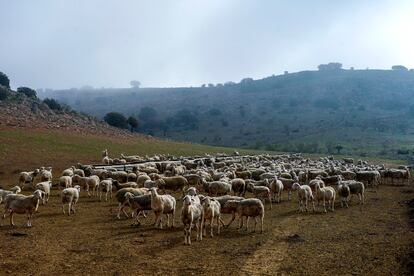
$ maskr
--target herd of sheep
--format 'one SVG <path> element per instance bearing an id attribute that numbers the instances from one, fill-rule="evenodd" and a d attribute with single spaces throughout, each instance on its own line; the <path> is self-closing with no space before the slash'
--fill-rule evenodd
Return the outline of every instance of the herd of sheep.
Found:
<path id="1" fill-rule="evenodd" d="M 121 218 L 122 212 L 127 218 L 131 215 L 139 226 L 141 216 L 146 217 L 150 211 L 155 215 L 154 227 L 163 228 L 163 216 L 167 219 L 166 225 L 174 228 L 174 219 L 177 207 L 177 199 L 182 201 L 180 218 L 184 227 L 185 244 L 191 244 L 191 230 L 195 228 L 197 240 L 201 240 L 205 236 L 208 227 L 212 238 L 215 226 L 219 235 L 221 227 L 227 228 L 238 217 L 239 229 L 244 227 L 248 231 L 249 219 L 254 218 L 254 232 L 259 218 L 262 233 L 265 213 L 265 203 L 272 210 L 272 203 L 281 204 L 284 192 L 290 201 L 292 192 L 297 192 L 298 212 L 309 212 L 309 204 L 312 204 L 312 211 L 317 211 L 316 207 L 321 206 L 323 212 L 334 211 L 335 201 L 339 200 L 342 207 L 348 208 L 352 196 L 357 195 L 360 204 L 364 204 L 366 187 L 378 188 L 381 182 L 402 183 L 410 180 L 410 169 L 402 166 L 397 169 L 387 168 L 383 165 L 373 165 L 361 160 L 357 162 L 349 158 L 337 161 L 332 157 L 325 157 L 314 160 L 302 157 L 301 154 L 241 156 L 236 152 L 231 157 L 222 154 L 191 158 L 156 155 L 152 157 L 130 156 L 121 155 L 121 158 L 109 159 L 107 149 L 101 153 L 103 165 L 95 166 L 78 164 L 62 171 L 57 181 L 52 182 L 52 168 L 44 167 L 28 172 L 20 172 L 17 185 L 9 190 L 0 189 L 0 203 L 4 204 L 3 218 L 10 215 L 10 224 L 14 225 L 13 214 L 27 214 L 27 227 L 32 226 L 31 217 L 37 210 L 40 203 L 47 204 L 52 187 L 56 187 L 60 192 L 63 215 L 67 204 L 67 215 L 75 214 L 82 188 L 89 197 L 95 197 L 105 201 L 112 200 L 113 191 L 116 190 L 115 197 L 118 204 L 117 218 Z M 233 218 L 226 224 L 223 220 L 222 214 L 230 214 Z M 22 190 L 35 190 L 32 195 L 21 195 Z M 175 192 L 176 197 L 167 192 Z"/>

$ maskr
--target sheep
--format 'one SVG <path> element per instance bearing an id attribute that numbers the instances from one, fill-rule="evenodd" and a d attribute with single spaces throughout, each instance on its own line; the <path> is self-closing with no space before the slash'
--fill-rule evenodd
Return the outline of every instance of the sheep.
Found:
<path id="1" fill-rule="evenodd" d="M 27 185 L 31 187 L 33 187 L 34 178 L 39 174 L 40 170 L 38 169 L 36 169 L 36 170 L 28 172 L 21 172 L 19 175 L 19 186 L 22 188 L 24 188 L 26 184 Z"/>
<path id="2" fill-rule="evenodd" d="M 189 175 L 184 175 L 184 176 L 187 180 L 188 181 L 188 185 L 194 186 L 198 186 L 198 187 L 202 186 L 203 182 L 203 177 L 197 174 L 191 174 Z"/>
<path id="3" fill-rule="evenodd" d="M 244 221 L 244 217 L 246 217 L 246 229 L 244 230 L 248 231 L 248 225 L 249 219 L 250 217 L 254 217 L 255 221 L 253 232 L 257 231 L 256 230 L 257 221 L 257 217 L 260 217 L 261 227 L 261 232 L 259 233 L 263 233 L 263 224 L 265 211 L 264 210 L 264 206 L 261 200 L 256 198 L 251 198 L 247 199 L 244 199 L 240 201 L 229 200 L 228 202 L 231 203 L 237 203 L 237 208 L 236 213 L 238 214 L 240 223 L 238 229 L 242 229 Z"/>
<path id="4" fill-rule="evenodd" d="M 349 207 L 348 204 L 348 203 L 350 196 L 350 190 L 349 186 L 345 183 L 342 183 L 341 180 L 340 181 L 338 184 L 338 189 L 337 187 L 338 193 L 339 197 L 340 195 L 341 203 L 341 207 L 346 206 L 347 209 Z"/>
<path id="5" fill-rule="evenodd" d="M 99 187 L 99 199 L 101 202 L 102 194 L 104 191 L 105 193 L 105 201 L 108 201 L 108 194 L 109 194 L 111 200 L 112 198 L 112 185 L 113 181 L 110 177 L 109 179 L 103 180 L 100 182 Z"/>
<path id="6" fill-rule="evenodd" d="M 358 197 L 361 205 L 365 203 L 365 186 L 363 182 L 356 181 L 354 180 L 342 181 L 342 179 L 341 179 L 338 186 L 341 185 L 345 185 L 349 187 L 349 194 L 351 195 L 356 194 Z"/>
<path id="7" fill-rule="evenodd" d="M 364 183 L 366 183 L 367 186 L 375 186 L 378 190 L 378 188 L 380 181 L 381 176 L 379 172 L 375 170 L 376 171 L 360 171 L 356 172 L 356 177 L 355 179 Z"/>
<path id="8" fill-rule="evenodd" d="M 43 205 L 48 202 L 50 195 L 50 190 L 52 186 L 52 182 L 50 181 L 44 181 L 46 182 L 41 182 L 35 185 L 36 190 L 40 190 L 43 191 L 45 196 L 44 197 L 42 203 Z"/>
<path id="9" fill-rule="evenodd" d="M 182 176 L 173 176 L 171 177 L 163 177 L 160 179 L 156 180 L 159 189 L 163 190 L 164 194 L 166 189 L 167 190 L 174 191 L 178 190 L 182 190 L 184 196 L 184 190 L 188 187 L 188 182 L 186 178 Z"/>
<path id="10" fill-rule="evenodd" d="M 204 191 L 208 193 L 210 195 L 216 195 L 214 196 L 220 195 L 224 195 L 230 193 L 232 190 L 232 185 L 226 182 L 222 181 L 215 181 L 211 182 L 207 182 L 203 183 L 203 187 Z"/>
<path id="11" fill-rule="evenodd" d="M 324 182 L 321 178 L 322 177 L 318 176 L 316 178 L 311 180 L 308 184 L 311 188 L 313 192 L 316 192 L 316 186 L 319 185 L 321 187 L 325 187 L 325 183 Z"/>
<path id="12" fill-rule="evenodd" d="M 6 190 L 0 189 L 0 204 L 4 201 L 5 201 L 6 196 L 10 194 L 19 194 L 21 192 L 21 188 L 18 186 L 16 186 L 10 189 L 11 190 Z"/>
<path id="13" fill-rule="evenodd" d="M 184 233 L 185 239 L 184 244 L 191 245 L 191 230 L 194 224 L 197 232 L 197 241 L 202 239 L 202 227 L 203 209 L 200 203 L 194 202 L 190 195 L 186 195 L 183 199 L 183 204 L 181 212 L 181 220 L 184 226 Z M 152 191 L 156 191 L 154 188 Z"/>
<path id="14" fill-rule="evenodd" d="M 231 183 L 233 192 L 234 192 L 234 195 L 243 196 L 245 195 L 246 189 L 246 184 L 244 180 L 245 179 L 239 178 L 234 178 L 236 179 L 232 179 L 230 183 Z"/>
<path id="15" fill-rule="evenodd" d="M 294 183 L 298 182 L 298 180 L 282 178 L 283 177 L 278 177 L 278 181 L 279 179 L 282 183 L 284 187 L 284 191 L 285 189 L 288 193 L 288 200 L 290 200 L 291 199 L 292 187 Z"/>
<path id="16" fill-rule="evenodd" d="M 153 209 L 151 207 L 151 195 L 149 194 L 140 195 L 136 196 L 130 192 L 126 192 L 125 195 L 125 203 L 127 203 L 130 207 L 132 211 L 132 217 L 133 219 L 135 215 L 135 217 L 137 225 L 140 225 L 139 218 L 141 211 L 149 210 Z M 144 216 L 145 218 L 145 213 Z"/>
<path id="17" fill-rule="evenodd" d="M 76 185 L 73 187 L 66 188 L 62 191 L 61 195 L 62 209 L 63 214 L 65 214 L 65 209 L 64 211 L 65 204 L 68 204 L 68 215 L 69 217 L 72 211 L 74 215 L 75 213 L 75 205 L 76 205 L 80 195 L 80 185 Z"/>
<path id="18" fill-rule="evenodd" d="M 281 201 L 281 195 L 284 188 L 283 184 L 281 180 L 277 179 L 277 176 L 274 176 L 274 179 L 269 183 L 269 187 L 272 195 L 273 195 L 273 200 L 278 202 L 279 204 Z"/>
<path id="19" fill-rule="evenodd" d="M 251 183 L 250 182 L 247 186 L 247 191 L 251 192 L 254 196 L 260 198 L 263 202 L 264 205 L 266 199 L 269 200 L 270 205 L 270 209 L 272 209 L 272 206 L 271 193 L 269 188 L 264 186 L 256 186 Z"/>
<path id="20" fill-rule="evenodd" d="M 235 218 L 235 214 L 237 210 L 237 202 L 242 200 L 245 198 L 241 197 L 227 195 L 222 196 L 218 197 L 214 197 L 211 199 L 215 200 L 220 203 L 221 209 L 221 214 L 232 214 L 232 218 L 231 219 L 227 225 L 220 219 L 221 222 L 224 227 L 229 227 L 234 220 Z"/>
<path id="21" fill-rule="evenodd" d="M 64 170 L 61 174 L 61 176 L 71 176 L 71 178 L 74 174 L 75 167 L 73 165 L 72 167 Z"/>
<path id="22" fill-rule="evenodd" d="M 251 179 L 252 177 L 252 173 L 249 171 L 235 171 L 235 174 L 237 178 L 246 179 Z"/>
<path id="23" fill-rule="evenodd" d="M 319 181 L 316 185 L 316 199 L 318 202 L 323 201 L 323 206 L 325 214 L 327 212 L 326 207 L 326 201 L 328 201 L 328 205 L 332 206 L 331 207 L 331 211 L 334 211 L 334 207 L 336 195 L 336 192 L 334 188 L 329 186 L 327 187 L 321 187 L 321 183 Z M 315 207 L 314 210 L 315 212 Z"/>
<path id="24" fill-rule="evenodd" d="M 21 214 L 27 214 L 28 221 L 27 222 L 27 227 L 31 227 L 32 225 L 31 219 L 34 212 L 36 212 L 39 206 L 39 202 L 43 197 L 44 192 L 39 190 L 35 190 L 34 194 L 29 196 L 14 194 L 10 194 L 6 196 L 5 201 L 5 206 L 3 215 L 3 219 L 5 219 L 7 212 L 10 217 L 10 225 L 14 227 L 13 217 L 14 213 Z"/>
<path id="25" fill-rule="evenodd" d="M 124 171 L 114 171 L 109 173 L 108 176 L 109 177 L 120 182 L 120 183 L 124 183 L 127 182 L 128 177 L 128 173 Z"/>
<path id="26" fill-rule="evenodd" d="M 100 178 L 96 175 L 92 175 L 88 177 L 82 177 L 78 175 L 74 175 L 72 178 L 72 182 L 75 183 L 79 184 L 81 186 L 86 187 L 86 190 L 89 198 L 90 196 L 91 198 L 90 187 L 92 188 L 92 195 L 96 194 L 96 196 L 98 195 L 98 191 L 100 180 Z"/>
<path id="27" fill-rule="evenodd" d="M 145 182 L 148 180 L 151 180 L 150 176 L 147 175 L 147 174 L 144 174 L 137 176 L 136 182 L 138 185 L 138 187 L 143 187 Z"/>
<path id="28" fill-rule="evenodd" d="M 68 176 L 61 176 L 59 179 L 59 187 L 62 187 L 67 188 L 72 187 L 72 177 Z"/>
<path id="29" fill-rule="evenodd" d="M 298 183 L 294 183 L 292 187 L 292 190 L 297 190 L 299 206 L 298 211 L 300 212 L 304 212 L 304 211 L 308 212 L 308 201 L 312 201 L 313 208 L 315 211 L 314 199 L 313 195 L 312 190 L 309 185 L 301 185 Z"/>
<path id="30" fill-rule="evenodd" d="M 42 167 L 39 173 L 38 177 L 40 177 L 40 182 L 42 182 L 51 181 L 52 179 L 52 167 L 50 167 L 46 168 Z"/>
<path id="31" fill-rule="evenodd" d="M 115 195 L 116 200 L 117 198 L 118 205 L 118 209 L 117 218 L 120 219 L 121 217 L 120 218 L 121 210 L 127 218 L 129 216 L 124 209 L 127 204 L 128 206 L 128 203 L 126 203 L 125 195 L 128 191 L 129 192 L 136 196 L 141 195 L 148 194 L 149 190 L 145 188 L 133 188 L 127 187 L 129 188 L 123 188 L 117 191 Z"/>
<path id="32" fill-rule="evenodd" d="M 138 177 L 135 173 L 131 172 L 127 174 L 127 182 L 137 182 L 137 179 Z"/>
<path id="33" fill-rule="evenodd" d="M 138 188 L 138 184 L 134 182 L 129 182 L 120 184 L 118 180 L 113 180 L 112 182 L 113 186 L 115 186 L 117 190 L 120 190 L 124 188 Z"/>
<path id="34" fill-rule="evenodd" d="M 170 214 L 172 214 L 171 224 L 171 228 L 175 227 L 174 226 L 174 217 L 176 206 L 176 201 L 174 197 L 170 195 L 159 195 L 157 192 L 157 188 L 152 188 L 150 189 L 151 195 L 151 207 L 154 212 L 156 217 L 154 225 L 159 228 L 162 229 L 162 217 L 161 219 L 162 214 L 166 214 L 167 218 L 167 225 L 170 225 L 169 221 L 170 219 Z"/>
<path id="35" fill-rule="evenodd" d="M 203 216 L 202 221 L 204 229 L 204 236 L 206 236 L 206 221 L 210 221 L 210 236 L 213 237 L 213 222 L 215 218 L 216 220 L 217 228 L 217 232 L 218 236 L 220 234 L 221 212 L 221 206 L 219 202 L 214 199 L 209 197 L 205 197 L 202 202 L 203 210 Z"/>

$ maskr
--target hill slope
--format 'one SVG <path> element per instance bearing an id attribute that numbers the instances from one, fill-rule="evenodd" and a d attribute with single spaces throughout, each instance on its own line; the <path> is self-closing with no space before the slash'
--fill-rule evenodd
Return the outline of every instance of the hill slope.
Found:
<path id="1" fill-rule="evenodd" d="M 87 163 L 100 163 L 100 152 L 107 147 L 110 155 L 116 157 L 123 153 L 130 155 L 136 154 L 141 155 L 151 155 L 159 153 L 175 155 L 197 155 L 220 152 L 232 153 L 234 149 L 207 146 L 188 143 L 181 143 L 163 140 L 114 128 L 99 120 L 89 116 L 82 115 L 69 111 L 60 111 L 52 110 L 38 99 L 30 98 L 9 90 L 10 96 L 6 101 L 0 101 L 0 160 L 0 175 L 4 179 L 10 179 L 17 180 L 17 171 L 28 170 L 42 166 L 53 166 L 53 170 L 60 171 L 69 166 L 78 162 Z"/>
<path id="2" fill-rule="evenodd" d="M 258 80 L 246 79 L 237 84 L 233 83 L 211 87 L 183 88 L 146 88 L 43 91 L 42 96 L 51 96 L 72 106 L 77 110 L 85 112 L 101 117 L 107 112 L 114 111 L 141 117 L 141 131 L 159 136 L 164 136 L 175 139 L 224 146 L 250 147 L 286 151 L 297 151 L 313 153 L 336 153 L 336 145 L 341 143 L 343 153 L 362 155 L 396 157 L 398 152 L 406 153 L 414 141 L 414 130 L 412 126 L 414 121 L 414 72 L 395 70 L 328 70 L 326 71 L 307 71 L 270 77 Z M 142 111 L 144 107 L 152 107 L 155 111 L 150 112 Z"/>

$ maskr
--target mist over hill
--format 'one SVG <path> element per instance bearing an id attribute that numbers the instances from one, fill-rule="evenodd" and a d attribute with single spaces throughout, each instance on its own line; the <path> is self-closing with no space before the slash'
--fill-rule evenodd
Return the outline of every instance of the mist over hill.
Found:
<path id="1" fill-rule="evenodd" d="M 96 89 L 91 88 L 62 90 L 38 90 L 40 97 L 52 97 L 76 110 L 102 118 L 108 112 L 119 112 L 127 116 L 136 116 L 139 120 L 139 131 L 162 137 L 213 145 L 314 153 L 340 153 L 367 156 L 382 156 L 393 157 L 411 154 L 414 147 L 414 71 L 397 66 L 392 70 L 345 70 L 338 68 L 322 68 L 317 71 L 306 71 L 292 73 L 255 80 L 247 77 L 238 83 L 210 84 L 199 87 L 177 88 L 148 88 Z"/>

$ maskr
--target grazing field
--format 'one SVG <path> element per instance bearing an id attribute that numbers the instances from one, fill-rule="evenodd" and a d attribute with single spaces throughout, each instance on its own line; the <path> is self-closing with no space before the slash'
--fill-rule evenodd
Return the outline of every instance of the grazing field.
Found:
<path id="1" fill-rule="evenodd" d="M 60 191 L 54 188 L 49 203 L 40 207 L 34 217 L 32 229 L 25 227 L 26 215 L 15 215 L 16 227 L 11 227 L 7 217 L 0 229 L 0 274 L 6 273 L 16 275 L 55 275 L 59 274 L 114 275 L 194 274 L 265 275 L 412 275 L 414 270 L 414 253 L 413 210 L 414 186 L 381 186 L 378 192 L 368 189 L 366 193 L 366 205 L 360 206 L 354 198 L 349 209 L 341 208 L 337 198 L 335 212 L 321 213 L 297 213 L 297 197 L 294 191 L 292 201 L 287 201 L 287 193 L 283 193 L 283 203 L 273 205 L 273 209 L 269 211 L 269 204 L 265 205 L 265 225 L 263 234 L 238 231 L 236 222 L 213 238 L 207 237 L 200 242 L 195 241 L 195 230 L 192 236 L 193 246 L 185 246 L 183 228 L 180 218 L 181 203 L 180 194 L 174 193 L 178 204 L 175 216 L 176 228 L 159 230 L 153 228 L 154 216 L 151 211 L 146 219 L 141 218 L 142 226 L 132 226 L 133 221 L 124 217 L 120 220 L 116 219 L 117 205 L 115 198 L 110 202 L 101 202 L 96 198 L 89 198 L 82 189 L 76 215 L 70 216 L 61 214 Z M 121 139 L 78 134 L 64 134 L 57 131 L 35 130 L 29 132 L 13 129 L 3 129 L 0 136 L 0 187 L 9 188 L 17 183 L 18 171 L 53 165 L 54 183 L 62 170 L 78 162 L 100 162 L 100 151 L 106 147 L 113 156 L 121 154 L 140 154 L 169 153 L 177 155 L 202 154 L 206 152 L 233 152 L 229 149 L 161 141 L 149 138 L 137 139 Z M 226 223 L 231 215 L 222 215 Z"/>
<path id="2" fill-rule="evenodd" d="M 275 204 L 270 212 L 266 204 L 265 229 L 263 234 L 238 231 L 233 224 L 220 235 L 213 238 L 207 237 L 200 242 L 195 242 L 195 235 L 193 231 L 193 246 L 183 245 L 183 230 L 179 217 L 179 210 L 175 216 L 176 228 L 159 230 L 151 227 L 154 218 L 151 213 L 141 226 L 132 226 L 132 220 L 124 218 L 120 220 L 116 219 L 116 202 L 100 202 L 94 198 L 88 198 L 83 192 L 78 205 L 76 215 L 69 217 L 61 213 L 59 192 L 54 190 L 48 205 L 40 207 L 36 215 L 31 229 L 22 226 L 26 221 L 25 215 L 15 216 L 16 227 L 11 228 L 6 220 L 0 230 L 0 271 L 18 275 L 55 275 L 64 274 L 118 275 L 191 274 L 267 275 L 285 274 L 304 275 L 391 275 L 411 274 L 407 265 L 414 260 L 407 259 L 413 247 L 414 234 L 409 223 L 406 201 L 413 198 L 414 191 L 413 187 L 381 187 L 378 193 L 367 192 L 366 206 L 357 206 L 355 198 L 349 209 L 341 209 L 338 204 L 334 213 L 300 214 L 296 212 L 297 204 L 295 196 L 291 202 L 285 200 L 280 204 Z M 182 205 L 178 200 L 178 211 Z M 230 217 L 224 216 L 226 222 Z"/>
<path id="3" fill-rule="evenodd" d="M 153 155 L 157 153 L 166 153 L 177 156 L 202 155 L 205 153 L 215 153 L 219 152 L 232 153 L 233 149 L 228 148 L 214 147 L 196 144 L 186 143 L 181 143 L 150 138 L 146 136 L 138 137 L 125 137 L 125 138 L 102 136 L 80 133 L 73 133 L 56 130 L 38 129 L 31 129 L 30 131 L 22 129 L 0 128 L 0 172 L 0 187 L 3 181 L 8 180 L 13 181 L 17 180 L 16 171 L 30 170 L 42 166 L 52 166 L 55 172 L 60 172 L 64 169 L 78 162 L 89 164 L 101 162 L 100 152 L 104 149 L 108 149 L 110 156 L 118 156 L 122 153 L 126 154 Z M 260 153 L 259 151 L 245 150 L 240 150 L 240 153 Z"/>

